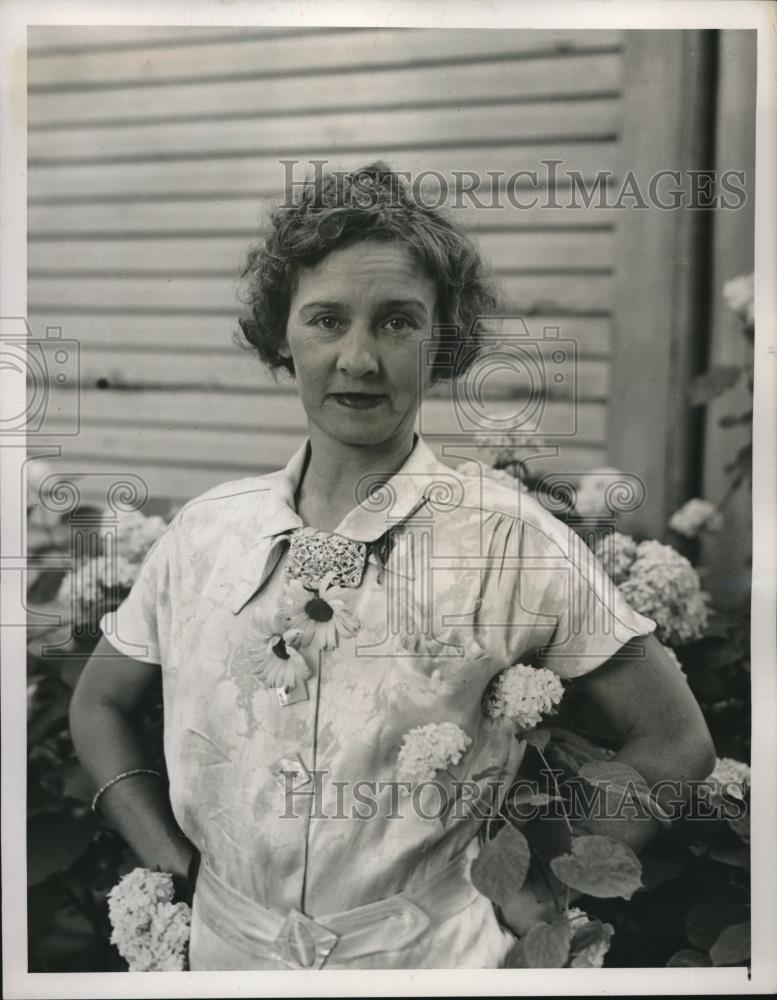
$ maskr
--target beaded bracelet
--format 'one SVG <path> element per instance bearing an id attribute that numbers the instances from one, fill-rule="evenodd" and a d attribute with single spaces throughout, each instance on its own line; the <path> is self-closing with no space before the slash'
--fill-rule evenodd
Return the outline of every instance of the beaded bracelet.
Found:
<path id="1" fill-rule="evenodd" d="M 105 783 L 98 789 L 93 798 L 91 804 L 91 810 L 95 812 L 98 803 L 103 794 L 112 786 L 122 780 L 131 776 L 142 774 L 149 774 L 161 778 L 162 776 L 158 771 L 147 768 L 133 768 L 118 774 Z"/>

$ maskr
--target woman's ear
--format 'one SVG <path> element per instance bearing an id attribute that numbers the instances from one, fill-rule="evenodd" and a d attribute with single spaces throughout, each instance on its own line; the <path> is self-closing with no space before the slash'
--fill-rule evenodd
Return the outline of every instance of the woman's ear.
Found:
<path id="1" fill-rule="evenodd" d="M 282 357 L 287 359 L 291 359 L 292 355 L 291 351 L 289 347 L 287 339 L 286 340 L 285 336 L 278 346 L 277 353 Z"/>

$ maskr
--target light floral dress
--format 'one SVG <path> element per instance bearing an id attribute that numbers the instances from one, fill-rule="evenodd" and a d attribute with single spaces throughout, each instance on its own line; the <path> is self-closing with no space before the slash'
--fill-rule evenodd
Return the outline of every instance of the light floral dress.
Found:
<path id="1" fill-rule="evenodd" d="M 461 475 L 438 461 L 420 437 L 406 464 L 387 484 L 354 508 L 330 536 L 304 529 L 293 498 L 307 459 L 307 441 L 279 473 L 222 484 L 184 505 L 151 551 L 129 597 L 100 624 L 115 648 L 143 662 L 161 664 L 165 714 L 164 742 L 173 811 L 180 826 L 203 856 L 194 899 L 190 960 L 192 969 L 499 967 L 514 940 L 467 875 L 483 821 L 483 809 L 441 810 L 441 801 L 455 790 L 454 779 L 474 782 L 476 801 L 496 808 L 520 759 L 514 724 L 483 712 L 484 695 L 497 674 L 517 662 L 550 668 L 563 680 L 594 670 L 631 638 L 651 632 L 655 624 L 629 608 L 579 537 L 516 487 L 487 478 Z M 458 761 L 427 782 L 401 781 L 400 750 L 409 731 L 435 723 L 452 724 L 467 736 Z M 329 564 L 339 567 L 334 578 L 323 573 Z"/>

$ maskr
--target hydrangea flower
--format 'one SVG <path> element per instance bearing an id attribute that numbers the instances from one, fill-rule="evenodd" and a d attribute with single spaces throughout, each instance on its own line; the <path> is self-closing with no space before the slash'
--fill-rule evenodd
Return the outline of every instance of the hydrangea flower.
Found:
<path id="1" fill-rule="evenodd" d="M 117 517 L 107 513 L 102 518 L 102 529 L 104 535 L 115 533 L 117 551 L 130 562 L 141 563 L 154 542 L 163 534 L 167 526 L 164 520 L 158 516 L 145 517 L 139 510 L 119 513 Z"/>
<path id="2" fill-rule="evenodd" d="M 522 730 L 534 728 L 541 722 L 544 715 L 552 711 L 560 702 L 564 693 L 562 682 L 553 671 L 521 664 L 516 664 L 501 672 L 489 688 L 485 698 L 485 709 L 488 716 L 494 719 L 504 717 L 510 719 Z"/>
<path id="3" fill-rule="evenodd" d="M 360 626 L 357 618 L 348 608 L 344 600 L 348 595 L 346 588 L 331 586 L 332 572 L 323 577 L 317 589 L 310 589 L 298 579 L 291 580 L 287 582 L 282 603 L 282 612 L 284 620 L 284 630 L 294 630 L 299 632 L 298 646 L 303 647 L 313 644 L 323 649 L 332 649 L 337 646 L 341 635 L 351 636 L 356 634 Z"/>
<path id="4" fill-rule="evenodd" d="M 450 764 L 458 764 L 464 754 L 472 743 L 471 739 L 463 729 L 451 721 L 441 723 L 432 723 L 412 729 L 404 735 L 398 758 L 397 768 L 400 779 L 416 782 L 428 781 L 434 778 L 436 771 L 446 768 Z"/>
<path id="5" fill-rule="evenodd" d="M 73 602 L 79 606 L 94 604 L 98 603 L 103 596 L 103 586 L 101 582 L 101 574 L 103 573 L 102 558 L 97 558 L 87 560 L 77 566 L 77 569 L 66 574 L 61 583 L 56 598 L 63 603 Z"/>
<path id="6" fill-rule="evenodd" d="M 617 585 L 626 579 L 637 554 L 637 543 L 632 536 L 615 531 L 605 535 L 598 540 L 595 549 L 595 553 L 602 563 L 606 573 L 613 581 Z"/>
<path id="7" fill-rule="evenodd" d="M 749 765 L 731 758 L 718 758 L 714 769 L 706 781 L 714 787 L 725 786 L 729 793 L 742 797 L 749 787 L 751 771 Z"/>
<path id="8" fill-rule="evenodd" d="M 656 621 L 656 635 L 663 644 L 679 645 L 701 638 L 707 625 L 709 610 L 709 595 L 701 591 L 699 576 L 689 561 L 673 548 L 653 540 L 640 542 L 627 578 L 618 585 L 627 602 L 637 611 Z"/>
<path id="9" fill-rule="evenodd" d="M 715 505 L 708 501 L 696 497 L 687 502 L 671 516 L 669 523 L 669 528 L 688 538 L 695 538 L 703 530 L 714 532 L 720 530 L 722 523 L 722 518 Z"/>
<path id="10" fill-rule="evenodd" d="M 107 901 L 112 930 L 111 940 L 128 963 L 130 971 L 175 971 L 184 969 L 191 917 L 191 911 L 186 903 L 173 903 L 174 889 L 171 875 L 137 867 L 121 879 L 108 894 Z"/>
<path id="11" fill-rule="evenodd" d="M 584 475 L 580 476 L 576 493 L 575 510 L 578 515 L 589 517 L 604 516 L 610 516 L 611 510 L 608 500 L 608 493 L 623 477 L 623 472 L 613 467 L 606 466 L 594 469 Z"/>
<path id="12" fill-rule="evenodd" d="M 729 308 L 738 315 L 751 328 L 754 324 L 754 273 L 739 276 L 726 282 L 723 287 L 723 298 Z"/>
<path id="13" fill-rule="evenodd" d="M 100 583 L 107 589 L 118 587 L 125 589 L 131 588 L 139 572 L 141 563 L 130 561 L 120 550 L 113 558 L 101 557 L 95 560 L 98 564 L 97 570 Z"/>

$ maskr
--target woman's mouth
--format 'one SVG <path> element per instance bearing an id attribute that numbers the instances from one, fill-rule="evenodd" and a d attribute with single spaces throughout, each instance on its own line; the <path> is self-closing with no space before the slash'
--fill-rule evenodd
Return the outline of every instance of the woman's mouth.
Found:
<path id="1" fill-rule="evenodd" d="M 338 404 L 347 408 L 354 409 L 368 409 L 377 407 L 384 401 L 385 396 L 381 394 L 365 393 L 332 393 L 331 398 Z"/>

